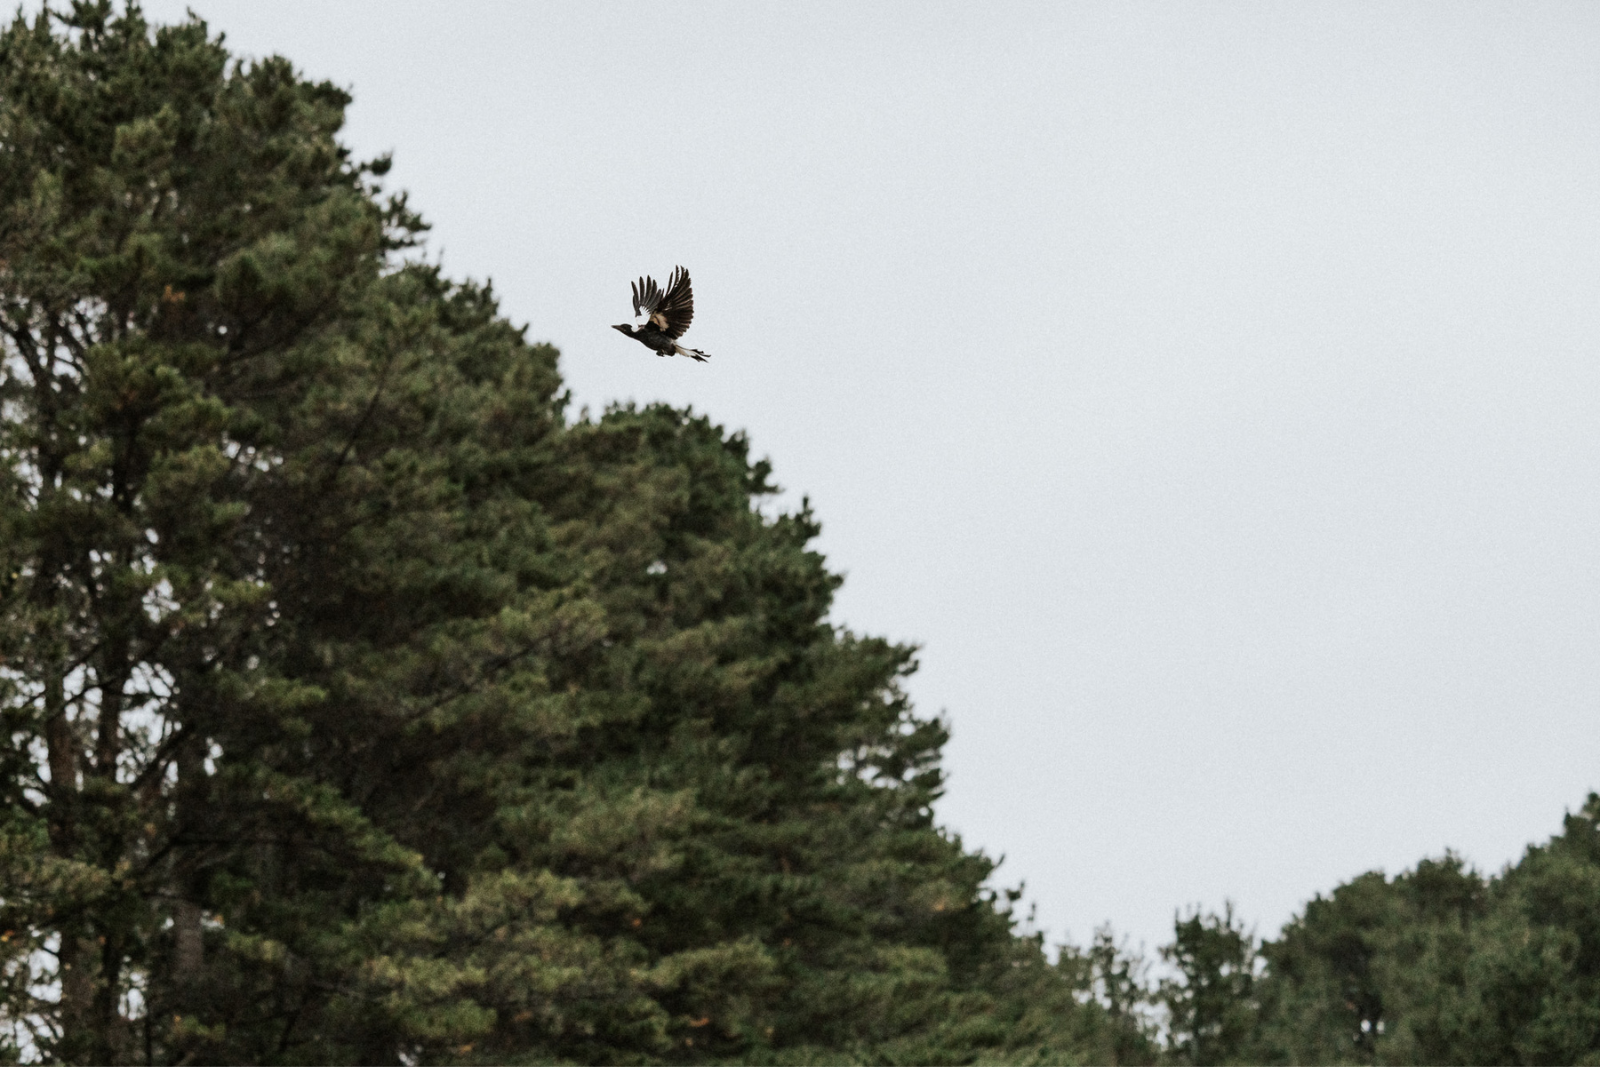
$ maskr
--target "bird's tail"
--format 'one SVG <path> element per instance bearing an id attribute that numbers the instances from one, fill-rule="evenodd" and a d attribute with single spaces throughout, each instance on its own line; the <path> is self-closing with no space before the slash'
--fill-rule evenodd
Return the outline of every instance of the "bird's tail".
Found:
<path id="1" fill-rule="evenodd" d="M 689 357 L 698 361 L 705 361 L 710 358 L 709 354 L 697 349 L 689 349 L 679 345 L 674 345 L 674 349 L 676 354 Z"/>

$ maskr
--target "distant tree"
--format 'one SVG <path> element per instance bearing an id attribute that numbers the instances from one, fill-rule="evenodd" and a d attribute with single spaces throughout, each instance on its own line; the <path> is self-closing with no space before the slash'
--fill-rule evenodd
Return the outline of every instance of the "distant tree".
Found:
<path id="1" fill-rule="evenodd" d="M 1386 1057 L 1492 1063 L 1574 1063 L 1600 1060 L 1600 799 L 1592 794 L 1581 811 L 1566 817 L 1564 831 L 1542 846 L 1530 847 L 1519 863 L 1487 881 L 1458 871 L 1455 863 L 1419 865 L 1416 874 L 1395 881 L 1415 895 L 1424 932 L 1406 932 L 1392 982 L 1406 998 L 1379 1051 Z"/>
<path id="2" fill-rule="evenodd" d="M 1268 968 L 1257 988 L 1263 1005 L 1259 1057 L 1274 1062 L 1313 1063 L 1376 1063 L 1376 1044 L 1388 1020 L 1377 959 L 1400 902 L 1383 875 L 1371 872 L 1337 888 L 1329 898 L 1315 897 L 1301 915 L 1287 924 L 1277 940 L 1262 945 Z"/>
<path id="3" fill-rule="evenodd" d="M 1255 987 L 1258 959 L 1255 938 L 1236 918 L 1229 902 L 1221 915 L 1196 911 L 1187 918 L 1175 918 L 1175 941 L 1162 949 L 1162 957 L 1177 973 L 1159 983 L 1158 1000 L 1167 1008 L 1170 1052 L 1178 1062 L 1193 1064 L 1219 1064 L 1233 1062 L 1245 1056 L 1257 1022 Z"/>
<path id="4" fill-rule="evenodd" d="M 1159 1051 L 1157 1039 L 1158 1025 L 1152 1013 L 1154 991 L 1149 980 L 1149 965 L 1140 951 L 1129 949 L 1125 942 L 1120 944 L 1108 924 L 1097 928 L 1087 949 L 1081 950 L 1069 945 L 1062 948 L 1057 966 L 1065 970 L 1071 967 L 1076 973 L 1076 985 L 1081 988 L 1090 1002 L 1099 1005 L 1104 1013 L 1109 1047 L 1096 1060 L 1112 1064 L 1148 1064 L 1156 1062 Z"/>
<path id="5" fill-rule="evenodd" d="M 1568 1063 L 1600 1060 L 1600 799 L 1592 795 L 1581 811 L 1567 817 L 1564 831 L 1545 845 L 1531 847 L 1518 864 L 1487 880 L 1450 854 L 1389 879 L 1378 873 L 1364 875 L 1311 902 L 1264 951 L 1267 967 L 1259 988 L 1263 1014 L 1254 1054 L 1265 1062 L 1392 1063 Z"/>
<path id="6" fill-rule="evenodd" d="M 1389 880 L 1373 872 L 1336 889 L 1328 898 L 1317 897 L 1264 951 L 1269 967 L 1260 987 L 1263 1005 L 1262 1058 L 1291 1062 L 1484 1062 L 1480 1034 L 1461 1044 L 1467 959 L 1472 955 L 1472 929 L 1486 907 L 1484 881 L 1452 855 L 1442 861 L 1423 861 L 1415 870 Z"/>

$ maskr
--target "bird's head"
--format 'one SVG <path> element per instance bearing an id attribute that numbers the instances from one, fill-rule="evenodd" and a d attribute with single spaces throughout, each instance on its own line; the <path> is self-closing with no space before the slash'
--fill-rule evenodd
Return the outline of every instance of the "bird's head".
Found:
<path id="1" fill-rule="evenodd" d="M 610 327 L 631 336 L 635 331 L 635 327 L 630 324 L 618 324 Z"/>

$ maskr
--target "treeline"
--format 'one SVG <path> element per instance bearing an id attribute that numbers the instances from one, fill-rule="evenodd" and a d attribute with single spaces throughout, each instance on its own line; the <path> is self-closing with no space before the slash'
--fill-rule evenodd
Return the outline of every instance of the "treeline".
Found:
<path id="1" fill-rule="evenodd" d="M 900 686 L 914 652 L 828 623 L 835 577 L 810 545 L 819 528 L 809 510 L 767 518 L 771 468 L 706 418 L 660 406 L 571 418 L 552 348 L 530 344 L 499 315 L 492 293 L 407 257 L 426 225 L 381 183 L 387 161 L 355 161 L 336 139 L 349 97 L 275 59 L 240 63 L 196 20 L 160 28 L 105 1 L 12 22 L 0 39 L 0 454 L 0 1060 L 84 1063 L 767 1062 L 1576 1061 L 1600 1045 L 1596 802 L 1514 870 L 1488 882 L 1451 861 L 1345 885 L 1263 946 L 1228 913 L 1179 921 L 1163 982 L 1108 934 L 1056 953 L 1019 930 L 1015 893 L 986 889 L 994 866 L 934 824 L 944 727 L 911 709 Z"/>
<path id="2" fill-rule="evenodd" d="M 1152 1061 L 1198 1064 L 1575 1064 L 1600 1062 L 1600 797 L 1592 794 L 1580 812 L 1566 816 L 1564 831 L 1494 877 L 1485 878 L 1452 856 L 1426 861 L 1394 878 L 1369 872 L 1312 901 L 1271 941 L 1260 943 L 1231 912 L 1191 914 L 1176 921 L 1173 941 L 1159 950 L 1171 975 L 1153 984 L 1137 956 L 1123 956 L 1103 933 L 1094 948 L 1108 964 L 1117 959 L 1119 981 L 1094 987 L 1104 1005 L 1109 987 L 1143 1024 L 1139 1031 L 1150 1043 L 1128 1047 Z M 1084 956 L 1068 947 L 1061 964 Z"/>

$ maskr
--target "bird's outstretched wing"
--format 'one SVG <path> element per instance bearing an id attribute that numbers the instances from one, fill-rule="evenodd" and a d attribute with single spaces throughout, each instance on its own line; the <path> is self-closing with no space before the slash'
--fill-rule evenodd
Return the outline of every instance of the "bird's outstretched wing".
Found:
<path id="1" fill-rule="evenodd" d="M 633 303 L 635 316 L 652 313 L 661 301 L 661 292 L 653 278 L 641 277 L 636 283 L 632 283 Z"/>
<path id="2" fill-rule="evenodd" d="M 685 268 L 678 266 L 669 278 L 666 290 L 662 292 L 653 278 L 642 278 L 633 286 L 635 314 L 647 314 L 651 325 L 672 339 L 676 339 L 686 332 L 693 320 L 693 298 L 689 274 Z"/>

